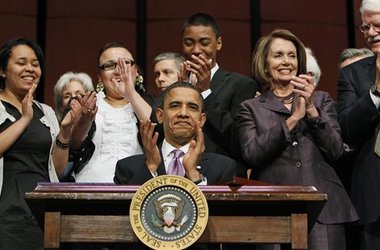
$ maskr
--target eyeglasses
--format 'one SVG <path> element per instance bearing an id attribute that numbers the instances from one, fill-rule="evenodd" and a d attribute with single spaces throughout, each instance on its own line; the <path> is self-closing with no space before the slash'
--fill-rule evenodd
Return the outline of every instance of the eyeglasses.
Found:
<path id="1" fill-rule="evenodd" d="M 100 66 L 99 67 L 100 70 L 109 71 L 114 70 L 116 68 L 117 64 L 117 62 L 112 61 L 108 61 L 110 62 L 107 62 Z M 128 64 L 130 64 L 132 66 L 134 65 L 134 61 L 133 60 L 125 59 L 125 63 Z"/>
<path id="2" fill-rule="evenodd" d="M 362 24 L 358 27 L 359 29 L 362 33 L 366 33 L 369 32 L 370 28 L 372 27 L 374 31 L 379 32 L 380 32 L 380 24 L 368 24 L 370 25 L 366 24 Z"/>

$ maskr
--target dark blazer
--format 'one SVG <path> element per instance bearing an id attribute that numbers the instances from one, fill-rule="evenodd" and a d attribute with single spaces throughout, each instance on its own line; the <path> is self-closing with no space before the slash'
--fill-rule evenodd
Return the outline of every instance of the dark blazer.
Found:
<path id="1" fill-rule="evenodd" d="M 370 97 L 369 91 L 375 82 L 376 72 L 375 57 L 369 57 L 356 62 L 341 69 L 338 80 L 338 99 L 337 108 L 344 141 L 350 145 L 358 148 L 358 152 L 354 164 L 351 187 L 351 197 L 360 217 L 362 223 L 371 223 L 379 219 L 380 211 L 380 159 L 373 151 L 380 120 L 380 115 Z"/>
<path id="2" fill-rule="evenodd" d="M 236 162 L 232 159 L 225 156 L 213 153 L 203 153 L 199 165 L 201 168 L 199 170 L 201 174 L 207 178 L 207 184 L 209 185 L 220 184 L 230 180 L 236 175 Z M 122 159 L 117 162 L 115 173 L 114 182 L 118 184 L 140 185 L 152 178 L 152 175 L 145 163 L 147 158 L 142 154 L 132 156 Z M 166 175 L 166 169 L 162 161 L 157 170 L 158 175 Z"/>
<path id="3" fill-rule="evenodd" d="M 326 92 L 316 91 L 313 97 L 313 101 L 320 114 L 320 118 L 301 120 L 291 132 L 287 129 L 286 120 L 292 113 L 277 99 L 271 91 L 265 90 L 261 96 L 246 101 L 241 104 L 241 109 L 238 115 L 238 121 L 239 137 L 243 148 L 242 152 L 245 159 L 253 168 L 253 178 L 271 183 L 285 185 L 313 185 L 321 192 L 328 194 L 328 200 L 318 218 L 319 222 L 328 224 L 354 221 L 358 218 L 346 191 L 334 170 L 327 161 L 339 158 L 343 150 L 343 145 L 334 102 Z"/>
<path id="4" fill-rule="evenodd" d="M 246 176 L 246 168 L 243 162 L 241 152 L 240 143 L 238 139 L 238 133 L 235 121 L 236 116 L 238 112 L 240 103 L 243 101 L 254 97 L 257 91 L 261 91 L 260 85 L 252 79 L 237 73 L 229 72 L 219 68 L 213 77 L 210 85 L 211 93 L 205 100 L 205 111 L 207 115 L 207 120 L 203 128 L 205 139 L 206 152 L 213 152 L 225 155 L 236 160 L 238 164 L 238 176 Z"/>

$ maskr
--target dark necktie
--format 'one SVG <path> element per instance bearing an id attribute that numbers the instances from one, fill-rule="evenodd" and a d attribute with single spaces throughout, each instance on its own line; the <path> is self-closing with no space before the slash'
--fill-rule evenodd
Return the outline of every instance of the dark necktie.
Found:
<path id="1" fill-rule="evenodd" d="M 172 153 L 175 155 L 169 164 L 167 173 L 170 175 L 176 175 L 183 176 L 185 175 L 184 168 L 179 158 L 183 156 L 185 154 L 180 150 L 176 149 L 171 152 Z"/>

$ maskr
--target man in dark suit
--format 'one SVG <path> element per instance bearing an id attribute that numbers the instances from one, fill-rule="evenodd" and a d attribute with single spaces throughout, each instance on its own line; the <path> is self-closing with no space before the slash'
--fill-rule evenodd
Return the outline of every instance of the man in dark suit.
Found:
<path id="1" fill-rule="evenodd" d="M 371 1 L 363 0 L 360 10 L 362 15 L 362 24 L 359 28 L 363 33 L 368 45 L 377 56 L 369 57 L 361 60 L 342 68 L 338 80 L 338 101 L 337 108 L 344 141 L 358 150 L 353 169 L 351 188 L 351 197 L 359 215 L 362 228 L 362 240 L 361 249 L 380 249 L 380 157 L 375 152 L 376 139 L 379 132 L 380 124 L 380 60 L 379 56 L 380 48 L 380 1 Z"/>
<path id="2" fill-rule="evenodd" d="M 239 104 L 246 99 L 253 98 L 257 91 L 261 90 L 260 85 L 252 79 L 237 73 L 226 71 L 219 67 L 216 60 L 217 54 L 222 48 L 222 39 L 219 26 L 215 19 L 209 15 L 204 13 L 197 13 L 188 18 L 184 24 L 182 33 L 183 37 L 182 42 L 183 52 L 187 60 L 185 63 L 185 69 L 196 78 L 195 86 L 205 99 L 205 109 L 207 116 L 207 120 L 203 128 L 205 136 L 206 152 L 214 152 L 228 156 L 236 160 L 238 164 L 238 176 L 246 177 L 246 167 L 242 159 L 239 140 L 236 125 L 234 120 L 238 111 Z"/>
<path id="3" fill-rule="evenodd" d="M 179 156 L 180 166 L 185 177 L 197 184 L 216 184 L 225 182 L 232 179 L 236 171 L 236 162 L 232 159 L 225 156 L 213 153 L 203 153 L 205 148 L 202 128 L 206 120 L 206 116 L 203 110 L 204 106 L 202 97 L 192 84 L 178 82 L 166 88 L 162 94 L 162 98 L 160 106 L 156 111 L 157 121 L 162 124 L 165 138 L 160 148 L 157 145 L 158 133 L 154 131 L 155 124 L 148 121 L 140 123 L 140 131 L 145 153 L 144 155 L 137 155 L 128 157 L 117 162 L 114 180 L 115 184 L 142 184 L 146 181 L 156 176 L 166 174 L 171 167 L 170 163 L 175 157 L 173 150 L 182 150 L 185 155 Z"/>

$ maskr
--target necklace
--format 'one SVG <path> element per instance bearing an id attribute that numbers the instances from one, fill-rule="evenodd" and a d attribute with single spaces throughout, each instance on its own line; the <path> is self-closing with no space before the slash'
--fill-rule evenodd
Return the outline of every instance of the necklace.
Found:
<path id="1" fill-rule="evenodd" d="M 294 93 L 291 92 L 291 93 L 286 96 L 279 96 L 275 95 L 279 101 L 283 103 L 284 104 L 291 104 L 293 101 L 294 97 Z"/>

